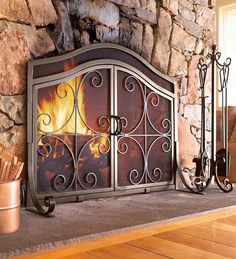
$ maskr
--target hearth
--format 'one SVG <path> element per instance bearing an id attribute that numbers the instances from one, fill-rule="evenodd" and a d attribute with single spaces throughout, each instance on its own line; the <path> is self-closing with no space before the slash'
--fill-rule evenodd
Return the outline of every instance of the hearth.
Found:
<path id="1" fill-rule="evenodd" d="M 28 200 L 28 206 L 31 206 L 31 199 L 40 213 L 47 214 L 53 211 L 56 201 L 78 201 L 91 198 L 146 192 L 174 188 L 175 184 L 176 128 L 176 100 L 175 81 L 164 75 L 151 66 L 148 62 L 131 50 L 114 44 L 94 44 L 61 56 L 31 61 L 28 66 L 28 123 L 27 132 L 28 146 L 28 189 L 32 197 Z M 42 206 L 43 201 L 48 209 L 44 210 Z"/>

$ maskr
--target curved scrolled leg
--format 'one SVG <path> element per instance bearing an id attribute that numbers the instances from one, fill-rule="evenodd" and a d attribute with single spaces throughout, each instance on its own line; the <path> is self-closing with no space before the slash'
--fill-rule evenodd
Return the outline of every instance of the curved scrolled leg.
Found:
<path id="1" fill-rule="evenodd" d="M 179 166 L 179 162 L 177 154 L 178 154 L 179 150 L 179 146 L 177 141 L 175 141 L 175 167 L 176 173 L 180 178 L 182 183 L 186 189 L 192 193 L 199 194 L 204 194 L 202 193 L 201 193 L 192 186 L 189 186 L 189 185 L 186 180 L 184 175 L 183 174 L 183 173 Z M 184 190 L 179 190 L 182 191 L 186 191 Z"/>
<path id="2" fill-rule="evenodd" d="M 53 213 L 52 215 L 51 213 L 54 211 L 55 207 L 55 200 L 53 196 L 48 196 L 44 198 L 44 205 L 46 208 L 45 210 L 34 195 L 34 197 L 31 196 L 33 202 L 36 209 L 36 210 L 32 208 L 28 208 L 28 210 L 38 213 L 47 217 L 54 217 Z"/>
<path id="3" fill-rule="evenodd" d="M 232 191 L 233 191 L 234 187 L 234 186 L 230 181 L 228 178 L 224 178 L 223 182 L 221 183 L 219 179 L 217 173 L 215 179 L 215 180 L 218 186 L 223 192 L 228 193 Z"/>
<path id="4" fill-rule="evenodd" d="M 219 149 L 217 153 L 216 167 L 215 176 L 215 180 L 218 186 L 223 192 L 227 193 L 231 192 L 234 188 L 234 186 L 226 176 L 223 180 L 223 182 L 220 181 L 218 174 L 222 172 L 222 163 L 223 165 L 223 171 L 224 173 L 227 172 L 226 165 L 226 150 L 224 149 Z M 221 164 L 221 169 L 220 167 Z M 226 173 L 225 176 L 227 175 Z M 218 166 L 219 164 L 219 168 Z"/>
<path id="5" fill-rule="evenodd" d="M 192 193 L 199 194 L 203 194 L 203 192 L 198 190 L 198 187 L 196 191 L 196 188 L 189 186 L 189 185 L 185 179 L 185 178 L 181 170 L 179 169 L 178 168 L 178 173 L 183 184 L 186 189 L 188 190 Z M 196 182 L 195 185 L 197 188 Z"/>
<path id="6" fill-rule="evenodd" d="M 53 196 L 46 196 L 44 199 L 44 206 L 41 205 L 37 197 L 36 191 L 34 187 L 35 185 L 35 179 L 33 174 L 31 173 L 32 174 L 28 174 L 28 178 L 29 190 L 32 201 L 35 207 L 36 208 L 28 208 L 28 210 L 35 212 L 48 217 L 54 217 L 54 215 L 50 214 L 54 211 L 55 207 L 55 200 Z"/>
<path id="7" fill-rule="evenodd" d="M 47 208 L 46 212 L 44 209 L 43 212 L 47 215 L 51 214 L 54 210 L 55 208 L 55 200 L 53 196 L 52 196 L 47 197 L 49 196 L 45 197 L 44 202 L 44 203 Z"/>

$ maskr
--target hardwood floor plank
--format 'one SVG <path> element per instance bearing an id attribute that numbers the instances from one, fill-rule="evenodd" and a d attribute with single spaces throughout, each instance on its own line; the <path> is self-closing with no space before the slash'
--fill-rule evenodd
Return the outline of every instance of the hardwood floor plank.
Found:
<path id="1" fill-rule="evenodd" d="M 173 230 L 173 231 L 166 232 L 155 235 L 157 237 L 171 241 L 184 245 L 185 245 L 202 250 L 224 256 L 232 258 L 236 258 L 236 248 L 228 246 L 218 243 L 216 243 L 213 241 L 206 240 L 199 237 L 193 236 L 188 234 L 182 233 L 177 230 Z"/>
<path id="2" fill-rule="evenodd" d="M 158 253 L 159 254 L 173 258 L 178 258 L 182 259 L 184 258 L 199 259 L 203 258 L 206 259 L 212 258 L 210 259 L 225 258 L 230 258 L 222 256 L 209 252 L 194 248 L 174 242 L 156 237 L 152 236 L 153 237 L 149 237 L 128 242 L 130 244 L 136 247 L 137 247 Z"/>
<path id="3" fill-rule="evenodd" d="M 165 259 L 170 257 L 163 256 L 153 252 L 142 249 L 129 245 L 125 243 L 125 244 L 116 245 L 89 251 L 78 255 L 79 256 L 81 255 L 92 256 L 92 258 L 101 259 L 109 258 L 120 259 L 128 258 L 137 259 L 154 259 L 152 258 L 161 259 Z M 62 258 L 65 259 L 69 259 L 69 257 L 67 258 Z"/>
<path id="4" fill-rule="evenodd" d="M 59 258 L 68 259 L 97 259 L 97 257 L 87 254 L 72 254 L 74 255 L 70 255 L 65 257 L 61 257 Z M 45 259 L 56 259 L 59 257 L 55 258 L 57 257 L 50 258 L 52 257 L 45 257 Z"/>
<path id="5" fill-rule="evenodd" d="M 189 227 L 179 228 L 178 230 L 179 232 L 188 234 L 197 237 L 207 240 L 233 247 L 236 247 L 236 232 L 232 231 L 229 231 L 229 227 L 225 228 L 221 225 L 220 227 L 217 223 L 213 222 L 209 222 L 209 223 L 200 224 L 191 226 Z"/>
<path id="6" fill-rule="evenodd" d="M 222 219 L 226 218 L 235 222 L 236 222 L 236 215 L 235 214 L 227 217 L 225 217 Z"/>
<path id="7" fill-rule="evenodd" d="M 219 222 L 216 221 L 212 224 L 215 224 L 215 227 L 218 229 L 220 229 L 224 231 L 227 231 L 236 233 L 236 224 L 230 224 L 227 222 Z"/>
<path id="8" fill-rule="evenodd" d="M 236 217 L 234 216 L 230 216 L 232 217 L 226 217 L 221 219 L 217 219 L 217 222 L 225 223 L 229 224 L 236 225 Z"/>

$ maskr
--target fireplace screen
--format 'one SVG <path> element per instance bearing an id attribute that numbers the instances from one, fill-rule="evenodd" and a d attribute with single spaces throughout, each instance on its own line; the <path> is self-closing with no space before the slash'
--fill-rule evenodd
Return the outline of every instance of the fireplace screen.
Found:
<path id="1" fill-rule="evenodd" d="M 100 197 L 108 195 L 155 190 L 162 187 L 168 188 L 174 185 L 174 171 L 175 114 L 175 93 L 174 82 L 153 68 L 139 56 L 126 48 L 111 44 L 97 44 L 59 57 L 33 61 L 29 64 L 28 85 L 28 119 L 29 167 L 29 185 L 32 199 L 39 211 L 39 201 L 44 199 L 46 206 L 56 198 L 84 199 L 86 197 Z"/>

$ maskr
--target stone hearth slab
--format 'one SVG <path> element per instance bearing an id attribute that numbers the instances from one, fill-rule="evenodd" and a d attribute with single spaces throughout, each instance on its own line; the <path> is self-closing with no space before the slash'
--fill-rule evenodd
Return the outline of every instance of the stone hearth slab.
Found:
<path id="1" fill-rule="evenodd" d="M 108 234 L 115 231 L 121 231 L 125 228 L 135 228 L 147 224 L 151 224 L 174 218 L 212 210 L 236 205 L 236 191 L 227 194 L 220 191 L 215 187 L 208 190 L 205 195 L 200 195 L 177 191 L 171 191 L 159 192 L 126 196 L 115 198 L 107 198 L 95 200 L 91 200 L 78 203 L 57 204 L 54 218 L 47 218 L 23 209 L 21 212 L 21 227 L 19 231 L 15 233 L 7 235 L 0 235 L 0 258 L 8 256 L 50 248 L 91 238 Z"/>

